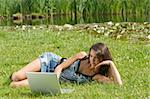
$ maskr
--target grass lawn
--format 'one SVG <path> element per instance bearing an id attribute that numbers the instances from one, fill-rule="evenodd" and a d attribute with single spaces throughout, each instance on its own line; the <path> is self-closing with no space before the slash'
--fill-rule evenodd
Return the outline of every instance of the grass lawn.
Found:
<path id="1" fill-rule="evenodd" d="M 65 99 L 67 98 L 72 99 L 116 99 L 116 98 L 120 99 L 124 98 L 125 99 L 146 99 L 150 98 L 149 82 L 150 78 L 149 76 L 150 64 L 150 47 L 144 41 L 140 41 L 134 42 L 134 40 L 116 40 L 116 39 L 100 35 L 96 35 L 88 33 L 85 31 L 51 31 L 47 29 L 42 30 L 38 29 L 26 31 L 6 29 L 1 29 L 0 34 L 0 98 L 42 98 Z M 113 57 L 115 63 L 121 75 L 124 84 L 123 86 L 119 86 L 112 84 L 102 84 L 94 82 L 79 85 L 77 84 L 64 83 L 60 86 L 64 87 L 68 87 L 76 90 L 71 94 L 60 94 L 56 96 L 37 94 L 32 93 L 28 88 L 14 89 L 9 87 L 9 78 L 10 74 L 16 71 L 24 66 L 36 58 L 44 52 L 49 51 L 53 52 L 64 57 L 68 57 L 78 52 L 83 51 L 88 52 L 90 46 L 97 42 L 103 42 L 109 47 Z"/>

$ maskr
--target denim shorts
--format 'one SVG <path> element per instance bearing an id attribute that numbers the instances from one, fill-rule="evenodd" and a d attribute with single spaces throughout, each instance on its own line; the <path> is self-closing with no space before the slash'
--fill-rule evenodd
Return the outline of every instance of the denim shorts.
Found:
<path id="1" fill-rule="evenodd" d="M 81 74 L 77 73 L 79 67 L 80 61 L 78 60 L 74 62 L 74 63 L 64 70 L 62 72 L 60 75 L 59 81 L 62 82 L 60 81 L 70 82 L 83 83 L 91 80 L 91 78 L 87 76 L 85 76 Z M 60 61 L 62 57 L 55 54 L 51 52 L 46 52 L 41 55 L 39 57 L 41 64 L 41 72 L 54 72 L 55 68 L 59 65 L 58 64 Z"/>
<path id="2" fill-rule="evenodd" d="M 55 69 L 57 65 L 61 59 L 61 56 L 59 56 L 51 52 L 46 52 L 41 55 L 39 57 L 41 64 L 41 72 L 54 72 Z"/>

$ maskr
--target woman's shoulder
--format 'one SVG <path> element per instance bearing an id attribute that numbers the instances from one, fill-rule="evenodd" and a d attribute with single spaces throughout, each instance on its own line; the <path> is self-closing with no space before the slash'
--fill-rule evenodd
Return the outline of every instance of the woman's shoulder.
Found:
<path id="1" fill-rule="evenodd" d="M 86 55 L 87 57 L 87 53 L 83 51 L 80 52 L 76 54 L 75 53 L 75 58 L 78 60 L 83 59 Z"/>

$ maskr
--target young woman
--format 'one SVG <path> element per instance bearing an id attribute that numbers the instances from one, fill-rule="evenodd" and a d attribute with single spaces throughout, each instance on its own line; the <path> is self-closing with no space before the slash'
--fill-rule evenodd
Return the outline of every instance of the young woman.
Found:
<path id="1" fill-rule="evenodd" d="M 102 83 L 109 83 L 113 82 L 117 84 L 122 85 L 122 81 L 119 73 L 117 69 L 112 60 L 111 54 L 110 53 L 106 45 L 102 43 L 98 43 L 93 45 L 92 46 L 90 49 L 89 54 L 87 54 L 84 52 L 82 52 L 78 53 L 71 57 L 67 59 L 61 57 L 53 53 L 49 52 L 47 52 L 43 54 L 38 58 L 33 61 L 18 71 L 13 73 L 11 77 L 12 82 L 11 82 L 10 86 L 13 87 L 19 87 L 28 86 L 28 81 L 26 76 L 26 72 L 52 72 L 56 73 L 60 81 L 66 81 L 80 83 L 86 82 L 90 81 L 95 80 Z"/>

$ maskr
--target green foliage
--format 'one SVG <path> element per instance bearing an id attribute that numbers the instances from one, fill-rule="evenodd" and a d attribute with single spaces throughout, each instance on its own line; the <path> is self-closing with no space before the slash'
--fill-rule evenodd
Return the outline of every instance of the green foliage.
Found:
<path id="1" fill-rule="evenodd" d="M 103 14 L 121 14 L 125 15 L 130 14 L 137 14 L 135 15 L 148 14 L 149 16 L 150 10 L 150 0 L 0 0 L 0 15 L 5 15 L 9 16 L 18 12 L 25 14 L 36 13 L 45 14 L 49 14 L 53 13 L 58 14 L 67 14 L 72 13 L 75 11 L 73 10 L 77 10 L 76 12 L 81 15 L 93 15 L 98 14 L 96 15 Z M 77 9 L 75 9 L 76 8 L 72 5 L 76 5 Z"/>
<path id="2" fill-rule="evenodd" d="M 33 30 L 31 29 L 23 31 L 19 29 L 17 30 L 13 30 L 10 28 L 1 27 L 0 36 L 0 76 L 0 98 L 43 98 L 64 99 L 68 98 L 75 99 L 97 99 L 101 98 L 108 99 L 122 98 L 129 99 L 139 98 L 140 99 L 144 99 L 148 98 L 149 94 L 149 72 L 150 46 L 142 41 L 138 41 L 134 42 L 130 41 L 117 40 L 104 36 L 98 34 L 98 35 L 91 34 L 84 31 L 53 31 L 53 32 L 46 28 L 42 30 L 38 28 Z M 97 42 L 103 42 L 109 47 L 113 57 L 115 63 L 121 75 L 124 84 L 123 86 L 119 86 L 111 84 L 99 84 L 95 82 L 84 84 L 79 85 L 75 84 L 63 83 L 61 87 L 67 87 L 75 89 L 74 93 L 68 94 L 60 94 L 56 96 L 45 95 L 39 94 L 35 94 L 30 92 L 29 88 L 13 89 L 8 86 L 9 76 L 12 72 L 16 71 L 24 66 L 36 58 L 44 52 L 49 51 L 53 52 L 64 57 L 69 57 L 77 52 L 84 51 L 88 52 L 91 45 Z"/>

